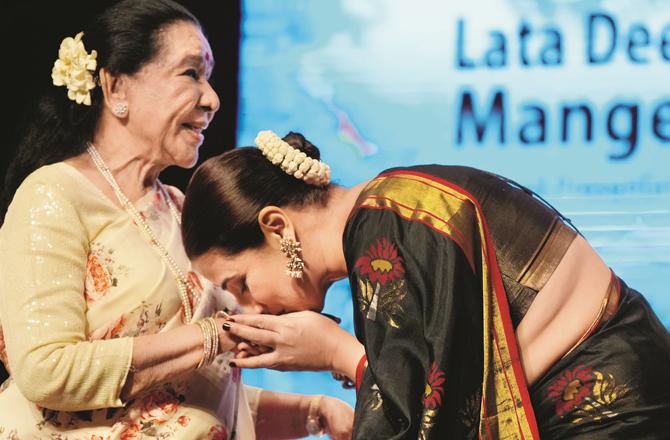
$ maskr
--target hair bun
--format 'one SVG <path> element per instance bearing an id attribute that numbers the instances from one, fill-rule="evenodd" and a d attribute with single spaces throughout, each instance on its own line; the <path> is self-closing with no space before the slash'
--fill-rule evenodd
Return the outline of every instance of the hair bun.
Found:
<path id="1" fill-rule="evenodd" d="M 321 158 L 319 148 L 313 144 L 308 140 L 301 133 L 295 132 L 290 132 L 285 136 L 284 135 L 283 140 L 298 150 L 305 153 L 309 157 L 318 160 Z"/>
<path id="2" fill-rule="evenodd" d="M 327 186 L 330 182 L 330 167 L 326 164 L 320 161 L 320 157 L 319 150 L 305 139 L 301 134 L 295 133 L 290 133 L 285 137 L 295 142 L 299 142 L 299 145 L 292 145 L 287 140 L 279 138 L 274 132 L 267 130 L 259 132 L 255 140 L 256 145 L 265 157 L 273 164 L 281 168 L 285 173 L 303 181 L 309 185 L 320 186 Z"/>

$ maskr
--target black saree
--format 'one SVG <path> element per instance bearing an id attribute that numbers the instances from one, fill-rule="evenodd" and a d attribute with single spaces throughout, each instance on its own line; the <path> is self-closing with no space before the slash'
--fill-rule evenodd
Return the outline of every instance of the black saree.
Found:
<path id="1" fill-rule="evenodd" d="M 477 200 L 465 190 L 431 175 L 405 170 L 398 170 L 379 175 L 364 190 L 350 216 L 343 239 L 356 311 L 355 318 L 356 334 L 365 346 L 368 364 L 359 383 L 354 439 L 444 439 L 448 438 L 535 439 L 539 437 L 533 409 L 523 375 L 504 288 L 488 228 Z"/>

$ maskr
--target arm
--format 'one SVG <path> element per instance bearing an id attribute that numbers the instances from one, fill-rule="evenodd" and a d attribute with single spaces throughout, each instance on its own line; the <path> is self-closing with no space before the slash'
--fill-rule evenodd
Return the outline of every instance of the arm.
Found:
<path id="1" fill-rule="evenodd" d="M 306 425 L 310 404 L 315 406 L 313 410 L 315 414 L 321 421 L 325 431 L 333 440 L 350 439 L 353 426 L 353 409 L 340 400 L 325 396 L 312 396 L 296 394 L 275 392 L 263 390 L 260 395 L 256 423 L 256 434 L 258 438 L 269 439 L 285 439 L 300 438 L 308 436 Z"/>
<path id="2" fill-rule="evenodd" d="M 0 312 L 9 363 L 19 390 L 29 400 L 49 409 L 72 411 L 122 406 L 124 401 L 154 384 L 195 368 L 203 354 L 202 335 L 196 325 L 185 326 L 166 333 L 133 338 L 87 341 L 86 301 L 83 294 L 89 238 L 77 210 L 59 187 L 34 181 L 29 178 L 17 192 L 6 217 L 1 236 L 2 263 L 0 268 Z M 235 345 L 226 332 L 220 332 L 222 351 Z M 131 364 L 136 371 L 130 374 Z"/>
<path id="3" fill-rule="evenodd" d="M 132 367 L 123 386 L 120 398 L 124 402 L 134 398 L 143 391 L 185 373 L 195 370 L 204 355 L 203 340 L 203 334 L 199 327 L 193 323 L 168 331 L 157 334 L 145 335 L 133 338 Z M 238 342 L 231 338 L 229 334 L 219 330 L 219 352 L 229 351 L 234 349 Z M 216 318 L 217 325 L 221 330 L 224 319 Z"/>
<path id="4" fill-rule="evenodd" d="M 363 345 L 352 335 L 324 316 L 315 312 L 305 311 L 276 316 L 270 315 L 235 315 L 231 320 L 229 331 L 235 336 L 249 342 L 240 343 L 239 348 L 244 351 L 250 342 L 263 346 L 270 347 L 271 351 L 248 357 L 238 356 L 235 362 L 240 368 L 270 368 L 282 371 L 292 370 L 309 371 L 331 371 L 345 375 L 353 380 L 356 376 L 356 369 L 364 351 Z"/>

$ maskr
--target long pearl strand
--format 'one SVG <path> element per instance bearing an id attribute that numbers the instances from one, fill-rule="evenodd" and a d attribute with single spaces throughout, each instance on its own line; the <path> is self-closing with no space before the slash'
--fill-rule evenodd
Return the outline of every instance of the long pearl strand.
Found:
<path id="1" fill-rule="evenodd" d="M 182 271 L 164 246 L 161 244 L 149 225 L 138 211 L 130 200 L 124 194 L 97 150 L 92 143 L 88 144 L 87 151 L 96 167 L 114 191 L 119 201 L 129 215 L 145 234 L 152 246 L 157 250 L 161 257 L 172 273 L 176 280 L 178 286 L 180 298 L 184 309 L 185 319 L 186 323 L 190 323 L 192 319 L 192 312 L 190 302 L 188 298 L 188 290 L 193 294 L 193 289 L 188 280 Z M 161 181 L 157 181 L 172 215 L 176 220 L 179 225 L 181 225 L 181 218 L 169 195 L 160 182 Z"/>

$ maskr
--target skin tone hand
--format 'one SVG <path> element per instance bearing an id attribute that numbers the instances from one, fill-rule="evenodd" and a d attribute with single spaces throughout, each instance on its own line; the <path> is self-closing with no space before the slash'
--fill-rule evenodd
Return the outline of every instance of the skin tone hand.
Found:
<path id="1" fill-rule="evenodd" d="M 347 440 L 352 439 L 354 418 L 354 411 L 351 407 L 341 400 L 325 396 L 320 401 L 319 411 L 325 432 L 334 440 Z"/>
<path id="2" fill-rule="evenodd" d="M 269 439 L 279 439 L 302 438 L 307 436 L 306 423 L 310 405 L 317 396 L 275 392 L 266 390 L 262 390 L 259 401 L 256 420 L 256 434 L 258 438 Z M 321 396 L 317 410 L 317 414 L 326 433 L 334 440 L 350 440 L 352 436 L 354 416 L 354 410 L 346 403 L 338 399 L 327 396 Z"/>
<path id="3" fill-rule="evenodd" d="M 129 374 L 121 394 L 122 401 L 127 401 L 134 398 L 143 391 L 155 385 L 169 380 L 181 374 L 194 370 L 204 355 L 202 330 L 195 324 L 189 324 L 161 333 L 139 336 L 134 339 L 132 364 L 134 371 Z M 221 330 L 219 334 L 219 352 L 231 351 L 235 350 L 240 341 L 229 333 Z M 225 320 L 221 318 L 215 318 L 217 325 L 220 330 Z"/>
<path id="4" fill-rule="evenodd" d="M 229 332 L 233 335 L 245 340 L 237 348 L 243 352 L 235 361 L 237 366 L 243 368 L 269 368 L 282 371 L 294 370 L 313 371 L 333 371 L 354 378 L 358 362 L 364 353 L 364 348 L 357 339 L 330 319 L 318 313 L 307 311 L 278 315 L 235 315 L 230 322 Z M 271 352 L 257 347 L 271 347 Z"/>

